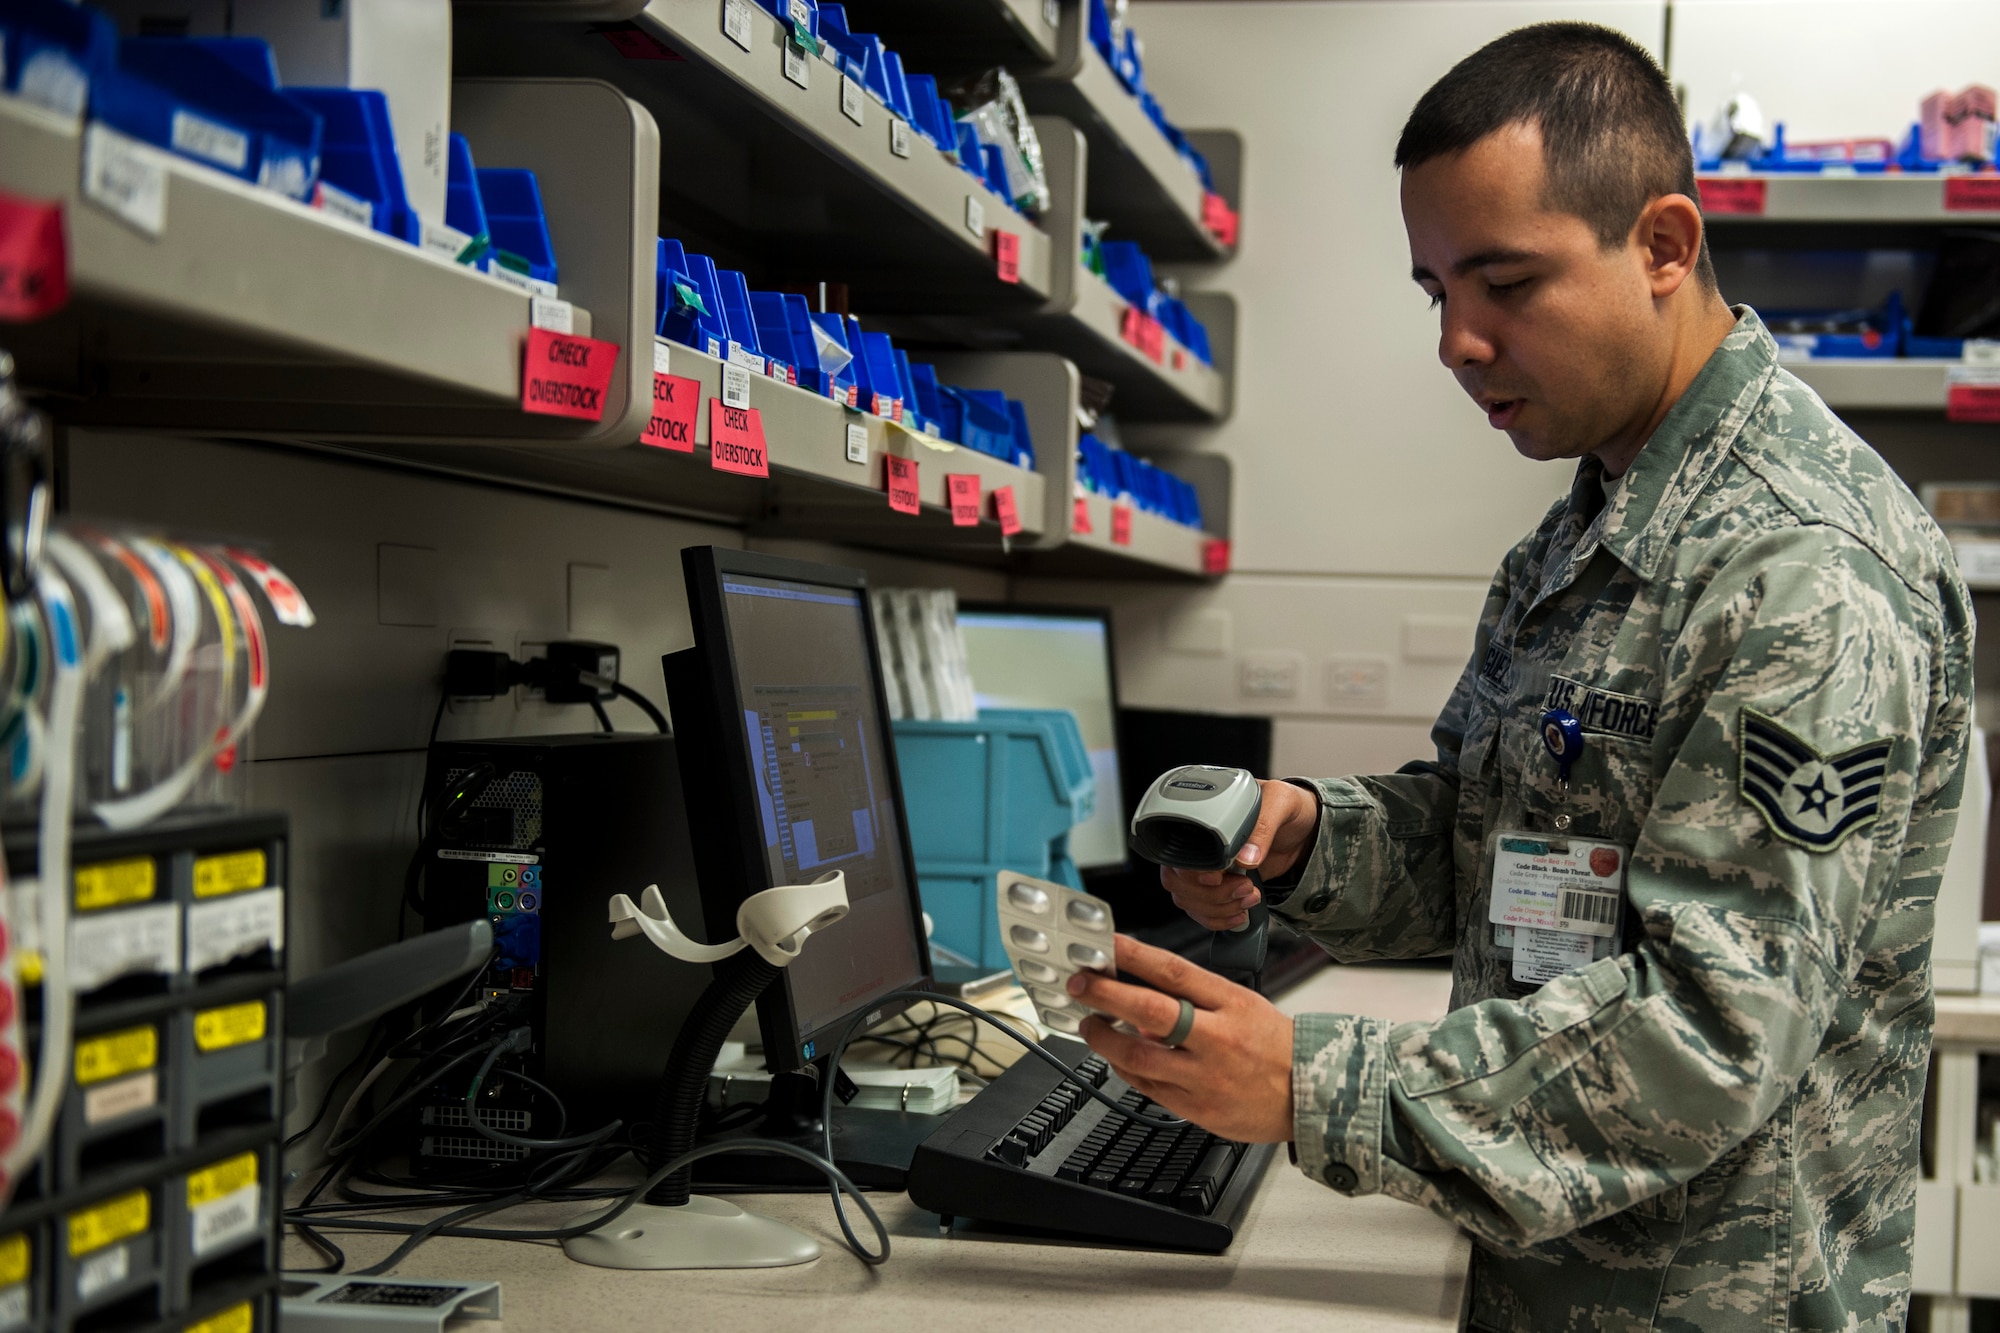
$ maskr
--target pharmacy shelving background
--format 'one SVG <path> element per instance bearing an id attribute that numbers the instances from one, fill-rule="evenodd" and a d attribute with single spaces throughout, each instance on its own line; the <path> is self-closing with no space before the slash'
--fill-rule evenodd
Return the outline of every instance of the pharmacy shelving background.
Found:
<path id="1" fill-rule="evenodd" d="M 1122 292 L 1085 258 L 1100 233 L 1164 262 L 1217 262 L 1232 252 L 1242 156 L 1226 133 L 1184 136 L 1127 85 L 1088 33 L 1096 7 L 988 0 L 826 7 L 727 0 L 652 0 L 647 5 L 489 0 L 455 6 L 448 129 L 486 182 L 492 167 L 532 172 L 550 262 L 526 265 L 499 243 L 470 261 L 472 226 L 386 230 L 387 204 L 324 180 L 290 195 L 159 136 L 33 95 L 0 97 L 0 191 L 60 213 L 70 299 L 57 313 L 6 330 L 25 377 L 72 424 L 253 438 L 359 452 L 442 471 L 738 522 L 755 531 L 833 539 L 1008 568 L 1135 577 L 1210 578 L 1228 569 L 1229 487 L 1209 461 L 1188 466 L 1176 451 L 1079 470 L 1081 421 L 1211 424 L 1228 415 L 1236 308 L 1225 296 L 1179 294 L 1149 274 Z M 854 316 L 839 328 L 894 337 L 896 391 L 835 402 L 803 353 L 763 356 L 748 339 L 661 339 L 662 313 L 677 307 L 659 237 L 722 277 Z M 1023 210 L 962 129 L 911 103 L 923 60 L 947 75 L 1003 65 L 1015 76 L 1045 148 L 1046 206 Z M 970 419 L 989 407 L 1026 425 L 1020 448 L 991 446 Z M 953 361 L 946 411 L 936 409 L 927 367 Z M 225 126 L 232 107 L 179 109 Z"/>

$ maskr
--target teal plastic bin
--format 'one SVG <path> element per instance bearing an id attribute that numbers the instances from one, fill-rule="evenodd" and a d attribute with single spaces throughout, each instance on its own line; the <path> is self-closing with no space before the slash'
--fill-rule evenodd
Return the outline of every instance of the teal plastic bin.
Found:
<path id="1" fill-rule="evenodd" d="M 1094 812 L 1094 775 L 1074 716 L 1065 710 L 985 710 L 972 722 L 896 720 L 894 730 L 906 812 L 924 906 L 933 923 L 933 940 L 951 950 L 995 969 L 1009 966 L 999 938 L 995 899 L 997 874 L 1004 869 L 1083 887 L 1068 851 L 1068 832 Z"/>

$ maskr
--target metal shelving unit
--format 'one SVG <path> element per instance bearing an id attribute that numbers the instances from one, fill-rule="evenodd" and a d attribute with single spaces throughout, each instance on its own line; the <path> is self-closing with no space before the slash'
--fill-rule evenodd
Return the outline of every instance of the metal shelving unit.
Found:
<path id="1" fill-rule="evenodd" d="M 2000 177 L 1941 174 L 1902 174 L 1863 175 L 1719 172 L 1700 176 L 1705 215 L 1711 226 L 1729 228 L 1799 222 L 1869 224 L 1926 224 L 1991 222 L 2000 218 Z"/>
<path id="2" fill-rule="evenodd" d="M 627 349 L 651 337 L 656 130 L 650 115 L 602 83 L 567 80 L 463 81 L 455 87 L 454 120 L 484 162 L 535 168 L 541 179 L 566 299 L 578 306 L 576 331 L 617 344 L 619 358 L 600 422 L 525 414 L 519 409 L 531 299 L 519 289 L 204 168 L 136 144 L 130 151 L 161 186 L 162 224 L 152 235 L 81 196 L 85 131 L 13 99 L 0 97 L 0 189 L 28 198 L 61 201 L 68 229 L 71 299 L 64 311 L 8 335 L 27 381 L 68 398 L 63 415 L 77 423 L 220 433 L 310 433 L 319 438 L 514 439 L 587 447 L 637 438 L 648 403 L 628 369 Z"/>
<path id="3" fill-rule="evenodd" d="M 746 6 L 747 50 L 724 32 L 724 0 L 651 0 L 623 33 L 579 25 L 460 23 L 455 58 L 460 69 L 518 75 L 554 71 L 609 81 L 671 128 L 660 150 L 660 219 L 664 233 L 743 271 L 764 288 L 842 281 L 856 310 L 991 313 L 1032 309 L 1050 296 L 1051 246 L 1045 232 L 911 131 L 901 155 L 892 112 L 855 87 L 846 100 L 860 122 L 843 111 L 843 74 L 827 59 L 804 57 L 792 62 L 807 86 L 787 77 L 786 30 L 762 8 Z M 1019 282 L 999 277 L 995 236 L 1004 229 L 1019 240 Z"/>
<path id="4" fill-rule="evenodd" d="M 1950 369 L 1962 363 L 1952 360 L 1924 358 L 1828 358 L 1785 363 L 1785 367 L 1811 387 L 1835 410 L 1944 410 L 1947 403 L 1947 379 Z"/>
<path id="5" fill-rule="evenodd" d="M 788 535 L 823 537 L 897 547 L 945 548 L 998 558 L 1003 549 L 990 497 L 997 487 L 1012 486 L 1023 531 L 1013 541 L 1031 545 L 1049 536 L 1046 476 L 948 442 L 928 439 L 881 418 L 846 408 L 812 392 L 762 376 L 749 376 L 748 405 L 757 410 L 768 452 L 769 478 L 741 476 L 713 466 L 710 401 L 723 398 L 723 361 L 679 344 L 663 344 L 671 375 L 698 383 L 693 452 L 685 453 L 634 442 L 621 448 L 583 452 L 497 446 L 443 449 L 415 443 L 367 446 L 362 450 L 445 472 L 528 483 L 553 492 L 616 500 L 670 512 L 780 528 Z M 887 458 L 893 455 L 917 460 L 920 513 L 913 516 L 889 510 L 886 497 Z M 978 526 L 956 527 L 951 522 L 945 477 L 947 473 L 974 474 L 981 480 L 982 516 Z M 849 427 L 860 427 L 860 462 L 849 460 Z M 1051 467 L 1061 461 L 1058 449 L 1048 457 Z"/>
<path id="6" fill-rule="evenodd" d="M 1083 5 L 1064 5 L 1055 65 L 1023 81 L 1023 94 L 1032 112 L 1066 118 L 1082 131 L 1090 145 L 1087 198 L 1114 227 L 1116 237 L 1140 242 L 1155 261 L 1211 262 L 1228 258 L 1234 251 L 1221 245 L 1203 224 L 1204 186 L 1087 39 Z M 1228 131 L 1189 133 L 1210 162 L 1218 192 L 1233 206 L 1239 205 L 1241 139 Z"/>

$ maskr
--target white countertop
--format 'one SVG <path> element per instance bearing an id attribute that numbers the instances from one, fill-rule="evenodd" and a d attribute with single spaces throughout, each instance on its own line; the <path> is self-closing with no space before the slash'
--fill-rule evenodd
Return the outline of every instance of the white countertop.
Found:
<path id="1" fill-rule="evenodd" d="M 1220 1257 L 1081 1247 L 966 1232 L 940 1237 L 935 1216 L 915 1209 L 904 1196 L 872 1196 L 894 1238 L 888 1264 L 871 1271 L 845 1251 L 825 1194 L 743 1197 L 744 1206 L 796 1226 L 821 1240 L 825 1254 L 810 1264 L 780 1269 L 680 1272 L 625 1272 L 575 1265 L 554 1245 L 434 1238 L 397 1269 L 401 1276 L 500 1280 L 506 1320 L 472 1329 L 557 1330 L 574 1333 L 653 1328 L 794 1327 L 820 1333 L 928 1326 L 953 1330 L 1012 1330 L 1054 1318 L 1094 1330 L 1202 1327 L 1276 1333 L 1292 1329 L 1394 1330 L 1455 1328 L 1470 1247 L 1453 1226 L 1413 1206 L 1382 1198 L 1348 1199 L 1306 1179 L 1279 1154 L 1270 1167 L 1234 1245 Z M 1281 1001 L 1286 1010 L 1362 1012 L 1398 1020 L 1441 1015 L 1449 989 L 1449 973 L 1432 969 L 1335 967 L 1315 975 Z M 517 1209 L 482 1225 L 559 1225 L 591 1210 L 572 1205 Z M 386 1254 L 396 1238 L 343 1234 L 351 1271 Z M 316 1262 L 300 1241 L 287 1239 L 288 1262 Z"/>

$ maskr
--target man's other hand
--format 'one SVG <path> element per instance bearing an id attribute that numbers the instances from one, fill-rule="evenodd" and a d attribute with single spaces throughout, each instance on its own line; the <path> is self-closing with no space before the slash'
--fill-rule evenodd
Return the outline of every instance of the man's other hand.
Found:
<path id="1" fill-rule="evenodd" d="M 1316 795 L 1284 781 L 1261 781 L 1262 802 L 1258 820 L 1235 860 L 1239 866 L 1257 869 L 1266 878 L 1284 874 L 1313 849 L 1320 807 Z M 1230 871 L 1195 871 L 1161 867 L 1161 882 L 1179 907 L 1193 919 L 1212 930 L 1231 930 L 1247 921 L 1247 909 L 1262 900 L 1259 891 L 1246 875 Z"/>
<path id="2" fill-rule="evenodd" d="M 1080 1033 L 1126 1082 L 1168 1110 L 1222 1137 L 1252 1143 L 1290 1141 L 1293 1132 L 1292 1073 L 1293 1022 L 1261 996 L 1165 951 L 1121 935 L 1116 938 L 1117 967 L 1158 989 L 1129 985 L 1100 974 L 1084 972 L 1070 978 L 1069 992 L 1090 1008 L 1134 1026 L 1140 1036 L 1117 1031 L 1102 1017 L 1087 1018 Z M 1196 1006 L 1194 1025 L 1177 1049 L 1162 1044 L 1179 1019 L 1181 996 Z"/>

